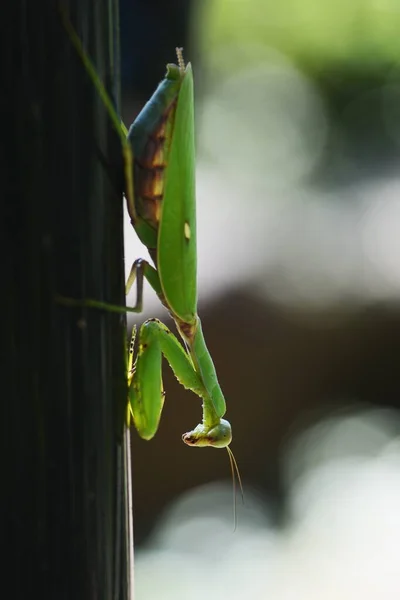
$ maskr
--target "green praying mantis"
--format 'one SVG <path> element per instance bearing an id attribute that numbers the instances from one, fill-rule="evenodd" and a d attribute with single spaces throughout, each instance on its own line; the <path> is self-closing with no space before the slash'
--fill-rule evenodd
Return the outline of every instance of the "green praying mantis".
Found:
<path id="1" fill-rule="evenodd" d="M 139 435 L 148 441 L 157 433 L 165 396 L 162 380 L 161 363 L 163 354 L 179 382 L 202 399 L 202 422 L 192 430 L 183 434 L 182 439 L 188 446 L 227 448 L 233 474 L 235 469 L 240 483 L 240 477 L 235 459 L 229 447 L 232 439 L 231 424 L 223 417 L 226 411 L 225 400 L 219 384 L 213 362 L 206 345 L 197 311 L 197 267 L 193 77 L 190 63 L 185 65 L 181 49 L 177 49 L 178 64 L 168 64 L 166 75 L 128 131 L 119 118 L 109 97 L 77 34 L 66 15 L 62 14 L 64 25 L 72 42 L 107 109 L 121 141 L 124 161 L 125 195 L 132 225 L 141 242 L 147 247 L 154 266 L 142 259 L 134 261 L 126 286 L 127 295 L 136 280 L 137 298 L 135 307 L 119 307 L 94 300 L 72 301 L 68 303 L 119 311 L 138 312 L 142 311 L 143 282 L 145 278 L 172 317 L 183 342 L 183 346 L 166 326 L 157 319 L 149 319 L 141 326 L 138 336 L 138 352 L 134 360 L 135 327 L 133 331 L 128 357 L 127 377 L 130 413 Z"/>

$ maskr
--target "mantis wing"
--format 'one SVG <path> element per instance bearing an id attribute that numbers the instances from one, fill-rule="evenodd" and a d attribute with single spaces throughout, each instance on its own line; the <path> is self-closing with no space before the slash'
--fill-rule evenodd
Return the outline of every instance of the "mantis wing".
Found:
<path id="1" fill-rule="evenodd" d="M 178 97 L 167 170 L 161 219 L 158 235 L 157 260 L 161 283 L 168 304 L 176 315 L 186 323 L 194 323 L 197 310 L 197 259 L 196 236 L 195 167 L 193 78 L 190 62 L 186 68 L 182 81 Z"/>

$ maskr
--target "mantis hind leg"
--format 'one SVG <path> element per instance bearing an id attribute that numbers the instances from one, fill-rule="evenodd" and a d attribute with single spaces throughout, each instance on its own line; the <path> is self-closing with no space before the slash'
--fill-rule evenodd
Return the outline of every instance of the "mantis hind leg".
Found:
<path id="1" fill-rule="evenodd" d="M 166 358 L 179 382 L 202 398 L 206 392 L 189 356 L 175 337 L 166 326 L 157 319 L 149 319 L 140 328 L 138 339 L 139 344 L 137 357 L 128 380 L 129 389 L 128 393 L 133 419 L 140 436 L 145 439 L 151 439 L 157 431 L 164 402 L 165 395 L 163 390 L 161 364 L 163 354 Z"/>

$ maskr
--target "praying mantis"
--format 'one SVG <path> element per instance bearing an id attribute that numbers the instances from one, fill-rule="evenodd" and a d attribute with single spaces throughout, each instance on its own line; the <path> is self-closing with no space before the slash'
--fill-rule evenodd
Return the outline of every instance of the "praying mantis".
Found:
<path id="1" fill-rule="evenodd" d="M 179 382 L 202 399 L 202 421 L 192 430 L 183 434 L 182 439 L 188 446 L 226 448 L 233 468 L 238 472 L 236 462 L 229 447 L 232 439 L 231 424 L 223 417 L 226 411 L 225 401 L 212 359 L 206 345 L 197 311 L 197 268 L 193 80 L 191 64 L 185 65 L 181 49 L 177 49 L 178 64 L 168 64 L 166 75 L 128 131 L 118 116 L 108 95 L 77 34 L 66 15 L 62 13 L 64 25 L 71 40 L 106 107 L 121 141 L 124 163 L 125 194 L 131 223 L 141 242 L 147 247 L 154 266 L 141 258 L 134 262 L 126 284 L 127 295 L 136 281 L 137 299 L 135 307 L 119 307 L 94 300 L 72 301 L 66 302 L 121 312 L 141 312 L 144 278 L 148 282 L 172 317 L 182 340 L 183 346 L 166 326 L 157 319 L 150 319 L 144 322 L 138 333 L 138 353 L 134 359 L 135 327 L 132 335 L 127 364 L 128 397 L 131 416 L 139 435 L 148 441 L 157 433 L 165 397 L 161 371 L 162 354 L 165 357 Z"/>

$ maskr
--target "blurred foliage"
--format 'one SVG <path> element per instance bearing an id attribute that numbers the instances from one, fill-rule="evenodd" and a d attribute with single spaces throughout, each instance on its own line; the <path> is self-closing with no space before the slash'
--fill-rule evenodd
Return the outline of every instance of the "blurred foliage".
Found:
<path id="1" fill-rule="evenodd" d="M 216 0 L 208 3 L 207 12 L 203 15 L 207 22 L 203 31 L 202 44 L 207 46 L 210 60 L 224 47 L 229 48 L 224 61 L 226 68 L 234 69 L 247 62 L 256 60 L 265 45 L 273 47 L 294 59 L 298 65 L 311 71 L 317 71 L 326 63 L 344 63 L 353 62 L 361 64 L 392 61 L 398 62 L 400 51 L 399 29 L 400 25 L 400 8 L 398 0 L 338 0 L 334 3 L 328 1 L 308 0 L 282 0 L 280 3 L 262 0 Z"/>

